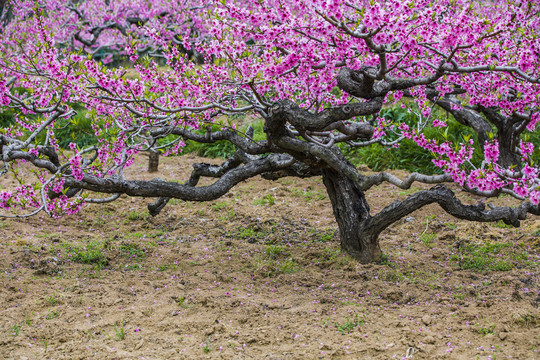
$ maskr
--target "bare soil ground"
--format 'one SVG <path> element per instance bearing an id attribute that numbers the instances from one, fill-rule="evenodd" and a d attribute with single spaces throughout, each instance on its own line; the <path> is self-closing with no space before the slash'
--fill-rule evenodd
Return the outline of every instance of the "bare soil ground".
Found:
<path id="1" fill-rule="evenodd" d="M 258 178 L 239 185 L 220 200 L 209 203 L 172 201 L 159 216 L 150 219 L 145 207 L 149 200 L 126 197 L 105 206 L 89 205 L 78 215 L 55 220 L 40 215 L 29 219 L 3 220 L 0 224 L 0 359 L 407 359 L 537 359 L 540 346 L 539 271 L 540 218 L 531 217 L 517 230 L 501 224 L 466 223 L 446 215 L 436 206 L 427 207 L 391 227 L 382 235 L 381 246 L 388 259 L 382 264 L 362 265 L 340 252 L 332 210 L 320 179 L 303 180 L 287 178 L 271 183 Z M 191 163 L 202 159 L 191 157 L 163 159 L 158 175 L 147 174 L 144 158 L 129 170 L 135 178 L 187 179 Z M 412 192 L 382 185 L 367 194 L 374 211 Z M 474 204 L 480 199 L 461 194 L 462 198 Z M 497 203 L 512 202 L 505 197 Z"/>

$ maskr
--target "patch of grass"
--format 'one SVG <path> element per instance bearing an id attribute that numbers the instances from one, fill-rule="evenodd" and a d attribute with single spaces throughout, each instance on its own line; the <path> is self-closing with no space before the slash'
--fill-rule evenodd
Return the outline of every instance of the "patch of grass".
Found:
<path id="1" fill-rule="evenodd" d="M 45 300 L 49 305 L 54 306 L 58 304 L 59 300 L 56 296 L 52 295 L 47 297 L 46 296 Z"/>
<path id="2" fill-rule="evenodd" d="M 279 273 L 284 274 L 289 274 L 294 273 L 298 271 L 298 265 L 294 260 L 290 259 L 285 259 L 287 260 L 279 261 L 278 264 L 277 268 Z"/>
<path id="3" fill-rule="evenodd" d="M 216 203 L 211 205 L 211 208 L 216 211 L 220 211 L 229 208 L 229 203 L 224 201 L 225 202 L 216 202 Z"/>
<path id="4" fill-rule="evenodd" d="M 433 242 L 435 240 L 436 236 L 436 234 L 430 233 L 422 233 L 419 238 L 424 244 L 425 246 L 429 248 L 433 248 L 434 245 Z"/>
<path id="5" fill-rule="evenodd" d="M 225 213 L 219 216 L 218 219 L 221 221 L 229 221 L 233 220 L 236 216 L 236 212 L 234 210 L 230 210 Z"/>
<path id="6" fill-rule="evenodd" d="M 178 297 L 175 296 L 171 298 L 175 301 L 175 302 L 177 306 L 184 308 L 189 308 L 189 306 L 187 304 L 187 300 L 184 296 Z"/>
<path id="7" fill-rule="evenodd" d="M 379 270 L 379 272 L 378 276 L 381 280 L 389 282 L 399 283 L 403 282 L 406 278 L 405 274 L 400 270 L 398 269 L 390 268 L 382 270 L 384 269 Z"/>
<path id="8" fill-rule="evenodd" d="M 336 328 L 342 335 L 349 334 L 358 326 L 360 326 L 364 324 L 365 319 L 363 318 L 359 318 L 358 314 L 357 313 L 353 321 L 348 317 L 344 318 L 346 319 L 344 323 L 342 324 L 335 323 Z"/>
<path id="9" fill-rule="evenodd" d="M 519 310 L 514 314 L 513 318 L 514 322 L 518 325 L 524 327 L 528 327 L 537 325 L 539 319 L 533 314 L 525 310 Z"/>
<path id="10" fill-rule="evenodd" d="M 457 227 L 458 226 L 454 223 L 452 222 L 448 222 L 444 224 L 450 229 L 456 229 Z"/>
<path id="11" fill-rule="evenodd" d="M 465 270 L 482 271 L 509 271 L 518 266 L 527 266 L 531 265 L 528 260 L 528 254 L 524 251 L 505 243 L 487 243 L 482 245 L 476 244 L 463 244 L 459 246 L 457 253 L 450 256 L 450 261 L 457 263 L 460 268 Z"/>
<path id="12" fill-rule="evenodd" d="M 142 269 L 142 265 L 138 264 L 126 264 L 124 268 L 129 271 L 137 271 L 141 269 Z"/>
<path id="13" fill-rule="evenodd" d="M 260 199 L 256 199 L 253 203 L 254 205 L 267 206 L 271 206 L 275 204 L 275 200 L 273 196 L 269 194 L 267 194 Z"/>
<path id="14" fill-rule="evenodd" d="M 491 225 L 493 226 L 493 227 L 505 229 L 509 229 L 514 228 L 512 225 L 508 225 L 506 224 L 501 220 L 499 220 L 499 221 Z"/>
<path id="15" fill-rule="evenodd" d="M 145 251 L 138 244 L 132 243 L 127 243 L 123 242 L 119 247 L 119 251 L 123 253 L 127 258 L 136 259 L 143 259 L 147 256 L 146 255 Z"/>
<path id="16" fill-rule="evenodd" d="M 440 275 L 437 273 L 420 270 L 416 268 L 410 268 L 404 269 L 397 267 L 389 267 L 379 270 L 378 276 L 381 280 L 396 283 L 404 283 L 408 282 L 416 284 L 422 284 L 434 288 L 438 288 L 440 283 Z"/>
<path id="17" fill-rule="evenodd" d="M 276 259 L 279 255 L 283 254 L 285 250 L 284 247 L 277 245 L 271 245 L 266 248 L 265 253 L 270 259 Z"/>
<path id="18" fill-rule="evenodd" d="M 127 218 L 131 221 L 143 220 L 147 220 L 149 216 L 149 215 L 147 212 L 143 211 L 129 211 L 127 214 Z"/>
<path id="19" fill-rule="evenodd" d="M 339 248 L 334 249 L 330 247 L 325 247 L 322 252 L 322 255 L 325 261 L 334 261 L 341 253 L 341 249 Z"/>
<path id="20" fill-rule="evenodd" d="M 204 353 L 208 353 L 211 352 L 212 348 L 211 350 L 211 347 L 207 341 L 205 344 L 204 342 L 204 345 L 202 349 Z"/>
<path id="21" fill-rule="evenodd" d="M 32 321 L 31 320 L 30 315 L 26 314 L 25 319 L 25 323 L 27 326 L 31 326 Z"/>
<path id="22" fill-rule="evenodd" d="M 295 196 L 302 197 L 304 198 L 306 202 L 310 202 L 313 200 L 319 201 L 324 199 L 327 198 L 327 194 L 323 191 L 321 190 L 301 189 L 303 190 L 292 188 L 291 189 L 287 189 Z"/>
<path id="23" fill-rule="evenodd" d="M 158 271 L 176 270 L 177 269 L 177 265 L 175 264 L 163 264 L 159 266 L 158 267 Z"/>
<path id="24" fill-rule="evenodd" d="M 103 252 L 103 245 L 95 241 L 93 241 L 83 246 L 77 246 L 68 244 L 64 246 L 71 257 L 71 260 L 78 263 L 89 264 L 93 264 L 99 267 L 103 267 L 109 264 L 109 260 L 108 259 Z"/>
<path id="25" fill-rule="evenodd" d="M 409 196 L 416 193 L 422 189 L 420 189 L 415 187 L 411 187 L 411 188 L 403 190 L 402 189 L 399 193 L 400 196 Z"/>
<path id="26" fill-rule="evenodd" d="M 331 230 L 326 230 L 320 235 L 319 240 L 322 242 L 329 242 L 335 239 L 337 235 L 337 230 L 333 229 L 329 229 Z"/>
<path id="27" fill-rule="evenodd" d="M 494 335 L 495 333 L 495 329 L 496 325 L 495 324 L 491 324 L 483 325 L 477 324 L 476 327 L 476 331 L 483 336 L 490 334 Z"/>
<path id="28" fill-rule="evenodd" d="M 338 231 L 335 229 L 327 229 L 321 230 L 315 229 L 311 229 L 310 232 L 310 237 L 312 242 L 319 242 L 324 243 L 333 241 L 338 235 Z"/>
<path id="29" fill-rule="evenodd" d="M 116 338 L 117 341 L 121 341 L 125 340 L 126 335 L 125 324 L 125 320 L 122 319 L 120 323 L 117 327 L 117 324 L 114 325 L 114 329 Z"/>
<path id="30" fill-rule="evenodd" d="M 169 205 L 172 205 L 173 206 L 181 204 L 183 202 L 185 202 L 183 200 L 174 198 L 169 200 Z"/>
<path id="31" fill-rule="evenodd" d="M 292 259 L 284 259 L 282 260 L 270 259 L 263 257 L 259 257 L 254 261 L 253 266 L 255 270 L 264 273 L 269 276 L 276 276 L 280 274 L 289 274 L 297 272 L 299 269 L 299 265 Z"/>
<path id="32" fill-rule="evenodd" d="M 380 265 L 384 265 L 390 267 L 390 268 L 394 268 L 396 265 L 394 261 L 387 255 L 383 253 L 379 262 Z"/>
<path id="33" fill-rule="evenodd" d="M 46 316 L 45 318 L 48 320 L 51 320 L 55 318 L 59 315 L 59 312 L 55 310 L 53 311 L 49 311 L 49 312 Z"/>
<path id="34" fill-rule="evenodd" d="M 248 226 L 246 227 L 241 227 L 233 231 L 229 232 L 226 234 L 228 237 L 235 238 L 247 239 L 254 238 L 262 238 L 268 235 L 268 232 L 264 231 L 261 229 L 257 227 L 257 228 L 253 226 Z"/>
<path id="35" fill-rule="evenodd" d="M 11 329 L 11 334 L 15 337 L 19 335 L 22 328 L 22 325 L 19 324 L 15 324 Z"/>
<path id="36" fill-rule="evenodd" d="M 131 232 L 124 235 L 124 238 L 129 239 L 141 239 L 147 236 L 145 232 L 138 231 L 136 232 Z"/>

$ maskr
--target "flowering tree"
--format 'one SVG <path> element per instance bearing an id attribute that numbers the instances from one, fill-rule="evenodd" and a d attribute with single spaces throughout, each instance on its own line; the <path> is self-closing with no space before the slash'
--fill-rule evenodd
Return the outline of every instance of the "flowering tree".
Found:
<path id="1" fill-rule="evenodd" d="M 0 138 L 4 168 L 18 176 L 15 169 L 23 160 L 37 168 L 37 181 L 0 192 L 0 204 L 4 209 L 31 208 L 29 215 L 43 210 L 52 215 L 76 211 L 85 203 L 101 203 L 114 200 L 122 194 L 158 199 L 147 207 L 156 216 L 170 198 L 202 202 L 218 198 L 240 182 L 257 175 L 272 180 L 287 176 L 306 177 L 321 176 L 328 192 L 339 228 L 342 248 L 364 263 L 380 260 L 379 236 L 388 226 L 427 204 L 436 203 L 455 217 L 475 221 L 500 221 L 517 226 L 529 213 L 540 215 L 540 172 L 532 157 L 534 145 L 527 141 L 526 132 L 533 131 L 540 120 L 540 6 L 534 2 L 469 2 L 458 0 L 416 1 L 314 0 L 213 1 L 202 7 L 161 1 L 145 2 L 112 2 L 100 0 L 65 3 L 47 0 L 14 6 L 3 20 L 0 66 L 0 107 L 16 109 L 17 126 L 4 129 Z M 226 139 L 237 147 L 235 154 L 221 165 L 197 164 L 185 185 L 156 179 L 149 181 L 127 180 L 123 171 L 137 152 L 159 145 L 171 153 L 179 152 L 187 139 L 206 144 Z M 432 154 L 442 175 L 411 174 L 403 180 L 387 172 L 367 175 L 356 169 L 341 152 L 344 147 L 397 146 L 406 138 Z M 87 108 L 100 145 L 63 151 L 57 146 L 57 122 L 74 117 L 74 104 Z M 364 193 L 384 181 L 406 190 L 415 181 L 436 186 L 397 201 L 372 215 Z M 456 143 L 427 138 L 423 129 L 433 125 L 444 134 L 445 122 L 434 109 L 441 108 L 478 135 Z M 454 182 L 469 192 L 489 198 L 507 194 L 524 201 L 517 208 L 463 204 L 445 184 Z M 244 134 L 220 119 L 235 113 L 251 113 L 265 122 L 266 141 L 254 141 L 251 128 Z M 416 113 L 415 125 L 386 120 L 378 114 L 385 104 L 398 104 Z M 134 70 L 104 67 L 96 55 L 105 48 L 128 56 Z M 475 164 L 471 157 L 475 148 L 481 149 L 484 161 Z M 200 177 L 217 178 L 210 186 L 197 186 Z M 154 56 L 164 57 L 167 67 L 158 67 Z M 106 198 L 90 198 L 91 192 L 112 194 Z M 214 131 L 207 125 L 221 122 L 222 130 Z"/>

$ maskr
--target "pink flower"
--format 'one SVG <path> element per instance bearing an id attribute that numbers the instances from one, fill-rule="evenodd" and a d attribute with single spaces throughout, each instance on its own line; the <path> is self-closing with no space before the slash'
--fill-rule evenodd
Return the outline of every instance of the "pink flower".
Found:
<path id="1" fill-rule="evenodd" d="M 484 153 L 485 159 L 487 163 L 496 163 L 499 157 L 499 150 L 498 141 L 496 140 L 492 140 L 494 141 L 490 143 L 486 141 L 484 148 Z"/>

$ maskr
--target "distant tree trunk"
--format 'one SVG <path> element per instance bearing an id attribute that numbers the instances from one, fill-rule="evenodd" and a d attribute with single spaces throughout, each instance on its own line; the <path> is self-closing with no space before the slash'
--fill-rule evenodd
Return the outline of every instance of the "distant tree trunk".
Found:
<path id="1" fill-rule="evenodd" d="M 149 150 L 149 155 L 148 172 L 152 173 L 157 172 L 158 172 L 159 160 L 159 151 L 153 150 Z"/>
<path id="2" fill-rule="evenodd" d="M 331 170 L 323 170 L 323 181 L 329 195 L 335 217 L 339 227 L 341 247 L 343 250 L 363 263 L 367 263 L 380 261 L 382 257 L 382 253 L 379 246 L 379 232 L 375 232 L 370 229 L 369 225 L 371 218 L 370 213 L 370 209 L 363 192 L 359 190 L 355 183 L 341 174 Z"/>
<path id="3" fill-rule="evenodd" d="M 512 124 L 507 120 L 502 126 L 498 128 L 497 139 L 499 143 L 499 159 L 498 163 L 503 167 L 509 168 L 513 165 L 515 170 L 521 170 L 521 156 L 516 151 L 516 147 L 519 142 L 519 134 L 515 134 Z"/>

